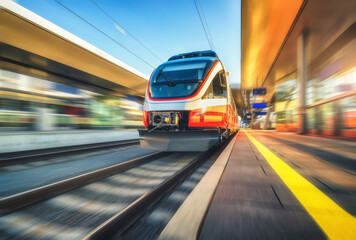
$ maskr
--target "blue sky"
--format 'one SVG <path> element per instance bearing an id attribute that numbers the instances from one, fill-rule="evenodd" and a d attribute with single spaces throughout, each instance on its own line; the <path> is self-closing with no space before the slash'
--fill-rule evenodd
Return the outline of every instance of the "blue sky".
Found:
<path id="1" fill-rule="evenodd" d="M 97 4 L 113 17 L 116 21 L 144 44 L 164 61 L 173 55 L 185 52 L 210 49 L 209 45 L 194 4 L 194 0 L 94 0 Z M 213 41 L 215 48 L 227 71 L 231 72 L 229 79 L 232 84 L 240 83 L 240 7 L 240 0 L 200 0 Z M 144 73 L 149 76 L 154 69 L 99 32 L 59 4 L 54 0 L 16 0 L 17 3 L 81 38 Z M 58 0 L 89 22 L 98 28 L 156 68 L 161 62 L 126 33 L 115 27 L 115 23 L 95 6 L 91 0 Z"/>

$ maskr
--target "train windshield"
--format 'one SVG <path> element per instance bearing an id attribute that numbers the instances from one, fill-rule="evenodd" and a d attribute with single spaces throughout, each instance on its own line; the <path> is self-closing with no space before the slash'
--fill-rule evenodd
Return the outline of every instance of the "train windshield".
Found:
<path id="1" fill-rule="evenodd" d="M 158 99 L 176 98 L 187 97 L 193 95 L 199 88 L 213 64 L 215 62 L 211 60 L 202 60 L 200 61 L 168 62 L 159 66 L 153 74 L 150 83 L 150 93 L 151 97 Z"/>

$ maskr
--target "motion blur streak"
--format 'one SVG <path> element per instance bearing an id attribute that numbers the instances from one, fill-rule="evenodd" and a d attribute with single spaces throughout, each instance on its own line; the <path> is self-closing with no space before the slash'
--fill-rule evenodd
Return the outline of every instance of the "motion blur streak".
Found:
<path id="1" fill-rule="evenodd" d="M 245 131 L 246 134 L 267 161 L 303 206 L 318 224 L 330 239 L 356 239 L 356 219 L 340 207 L 321 191 L 300 175 L 258 141 Z"/>
<path id="2" fill-rule="evenodd" d="M 14 72 L 0 69 L 0 132 L 7 131 L 22 131 L 27 130 L 48 131 L 78 129 L 95 129 L 134 128 L 143 127 L 142 122 L 142 103 L 135 99 L 129 96 L 122 96 L 122 97 L 106 95 L 69 86 Z"/>

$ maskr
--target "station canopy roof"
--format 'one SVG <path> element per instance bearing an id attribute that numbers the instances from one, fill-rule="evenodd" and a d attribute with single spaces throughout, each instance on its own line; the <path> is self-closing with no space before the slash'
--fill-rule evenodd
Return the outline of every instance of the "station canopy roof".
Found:
<path id="1" fill-rule="evenodd" d="M 259 88 L 263 87 L 267 88 L 267 94 L 264 101 L 270 101 L 273 94 L 273 83 L 266 81 L 269 73 L 275 62 L 278 55 L 281 50 L 289 32 L 293 28 L 293 23 L 299 11 L 303 5 L 304 0 L 283 1 L 285 0 L 242 0 L 242 6 L 241 10 L 242 16 L 241 23 L 242 21 L 241 62 L 241 90 L 249 93 L 254 88 Z"/>
<path id="2" fill-rule="evenodd" d="M 300 34 L 304 32 L 308 35 L 307 46 L 307 62 L 312 70 L 319 66 L 328 63 L 333 55 L 342 50 L 343 47 L 355 40 L 356 18 L 356 0 L 343 0 L 341 5 L 339 0 L 295 0 L 291 1 L 277 0 L 267 0 L 263 1 L 253 0 L 242 0 L 242 22 L 241 85 L 242 92 L 248 93 L 254 88 L 267 88 L 267 94 L 259 101 L 267 102 L 273 102 L 274 88 L 276 82 L 288 76 L 294 76 L 297 72 L 297 44 Z M 354 66 L 353 55 L 345 52 L 343 57 L 349 59 L 348 65 L 341 65 L 346 69 Z M 244 94 L 245 98 L 245 105 L 250 104 L 248 94 Z M 250 109 L 248 105 L 246 109 Z"/>
<path id="3" fill-rule="evenodd" d="M 6 69 L 23 73 L 27 73 L 50 80 L 68 84 L 77 87 L 79 86 L 88 88 L 94 91 L 105 90 L 109 93 L 121 95 L 132 95 L 143 97 L 147 84 L 148 76 L 83 40 L 19 5 L 11 1 L 2 1 L 0 4 L 0 68 Z"/>

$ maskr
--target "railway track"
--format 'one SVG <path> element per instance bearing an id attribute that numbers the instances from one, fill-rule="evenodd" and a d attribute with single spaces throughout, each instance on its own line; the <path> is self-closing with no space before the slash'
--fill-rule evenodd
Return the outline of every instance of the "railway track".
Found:
<path id="1" fill-rule="evenodd" d="M 207 157 L 216 149 L 213 150 L 201 155 L 195 159 L 190 163 L 184 167 L 168 178 L 163 182 L 143 195 L 128 206 L 124 209 L 112 217 L 96 228 L 83 238 L 85 240 L 108 239 L 116 235 L 120 235 L 124 232 L 152 207 L 160 201 L 168 193 L 184 179 Z"/>
<path id="2" fill-rule="evenodd" d="M 87 174 L 36 189 L 4 199 L 0 199 L 0 208 L 3 215 L 0 219 L 0 233 L 6 239 L 11 239 L 18 236 L 19 230 L 21 238 L 31 236 L 35 239 L 40 238 L 57 238 L 76 239 L 80 238 L 87 239 L 106 239 L 115 236 L 119 236 L 123 233 L 162 199 L 195 170 L 198 166 L 215 153 L 224 148 L 224 146 L 220 146 L 203 153 L 156 153 Z M 74 219 L 82 219 L 78 222 L 67 226 L 68 222 L 61 219 Z M 60 226 L 61 230 L 57 235 L 52 232 Z M 23 226 L 29 226 L 33 222 L 37 222 L 29 230 Z M 21 236 L 21 231 L 27 232 L 28 236 Z M 43 215 L 44 222 L 37 220 Z M 16 233 L 10 231 L 9 229 L 16 229 Z M 52 220 L 48 215 L 56 216 Z M 83 219 L 95 219 L 88 222 Z M 36 235 L 43 232 L 44 236 Z M 48 232 L 45 231 L 48 226 Z M 45 211 L 46 207 L 49 212 Z"/>
<path id="3" fill-rule="evenodd" d="M 109 149 L 131 145 L 140 144 L 138 139 L 133 140 L 129 140 L 119 141 L 100 143 L 80 145 L 54 148 L 35 150 L 17 152 L 5 153 L 0 153 L 0 167 L 8 166 L 26 163 L 38 161 L 47 160 L 53 158 L 63 157 L 78 154 L 94 152 L 102 150 Z"/>
<path id="4" fill-rule="evenodd" d="M 165 154 L 161 152 L 158 152 L 141 157 L 121 163 L 101 169 L 87 173 L 74 177 L 50 184 L 33 189 L 20 193 L 0 199 L 0 215 L 8 213 L 37 202 L 41 201 L 74 189 L 79 187 L 90 183 L 110 176 L 140 165 Z"/>

